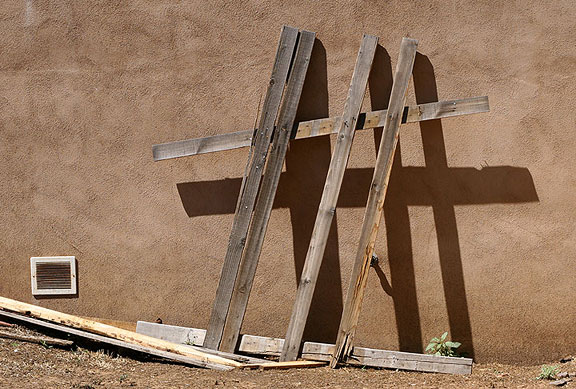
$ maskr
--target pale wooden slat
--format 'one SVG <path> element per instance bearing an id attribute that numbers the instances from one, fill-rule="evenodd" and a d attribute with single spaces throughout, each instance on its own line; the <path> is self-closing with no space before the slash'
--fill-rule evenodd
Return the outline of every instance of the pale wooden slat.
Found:
<path id="1" fill-rule="evenodd" d="M 297 361 L 271 362 L 246 365 L 245 369 L 246 368 L 251 369 L 258 369 L 262 370 L 277 369 L 302 368 L 322 367 L 327 365 L 327 362 L 318 361 L 298 360 Z"/>
<path id="2" fill-rule="evenodd" d="M 468 366 L 472 366 L 473 360 L 469 358 L 452 357 L 431 355 L 429 354 L 417 354 L 413 353 L 392 351 L 361 347 L 354 347 L 353 354 L 356 357 L 364 357 L 376 359 L 390 359 L 394 358 L 400 360 L 405 360 L 407 361 L 414 360 L 414 355 L 418 356 L 417 361 L 449 364 L 455 364 Z"/>
<path id="3" fill-rule="evenodd" d="M 249 130 L 201 138 L 185 140 L 154 145 L 153 148 L 153 156 L 155 161 L 214 152 L 250 146 L 253 134 L 253 130 Z"/>
<path id="4" fill-rule="evenodd" d="M 140 321 L 137 321 L 136 332 L 149 336 L 176 343 L 183 344 L 188 344 L 196 346 L 203 346 L 206 333 L 205 329 L 190 328 L 186 327 Z"/>
<path id="5" fill-rule="evenodd" d="M 358 347 L 354 347 L 352 356 L 346 360 L 347 364 L 408 370 L 415 371 L 460 374 L 471 374 L 473 359 L 440 356 Z M 143 334 L 156 337 L 177 343 L 181 343 L 193 340 L 195 345 L 201 346 L 206 331 L 202 329 L 190 328 L 143 322 L 138 322 L 137 331 Z M 249 354 L 271 356 L 280 356 L 283 347 L 284 339 L 243 334 L 240 339 L 239 352 Z M 304 342 L 302 349 L 302 358 L 307 360 L 326 361 L 331 360 L 335 345 L 315 342 Z"/>
<path id="6" fill-rule="evenodd" d="M 339 360 L 350 355 L 362 300 L 364 294 L 369 267 L 380 221 L 394 153 L 398 138 L 400 125 L 407 89 L 411 76 L 417 48 L 417 41 L 413 39 L 403 38 L 388 107 L 388 111 L 383 128 L 383 134 L 367 204 L 357 253 L 338 332 L 335 351 L 330 366 L 335 367 Z"/>
<path id="7" fill-rule="evenodd" d="M 60 312 L 10 299 L 4 297 L 0 297 L 0 308 L 20 313 L 29 315 L 36 318 L 42 319 L 98 334 L 130 343 L 183 355 L 198 361 L 199 365 L 206 364 L 239 367 L 243 367 L 242 363 L 184 347 L 181 345 L 165 341 L 126 330 Z"/>
<path id="8" fill-rule="evenodd" d="M 226 254 L 210 318 L 205 341 L 205 347 L 213 349 L 219 348 L 231 298 L 249 226 L 267 155 L 287 77 L 289 72 L 299 30 L 284 25 L 282 32 L 271 77 L 258 124 L 258 129 L 255 133 L 253 143 L 253 157 L 249 164 L 249 166 L 234 218 Z"/>
<path id="9" fill-rule="evenodd" d="M 299 41 L 293 65 L 280 112 L 278 122 L 258 198 L 255 208 L 251 226 L 247 237 L 244 255 L 239 268 L 221 343 L 220 349 L 224 351 L 233 352 L 236 346 L 246 309 L 269 220 L 289 143 L 292 130 L 315 39 L 315 32 L 301 31 Z"/>
<path id="10" fill-rule="evenodd" d="M 174 353 L 160 350 L 153 348 L 130 343 L 120 340 L 111 338 L 72 328 L 67 327 L 49 322 L 0 310 L 0 316 L 23 322 L 32 324 L 36 326 L 46 328 L 67 334 L 118 347 L 152 355 L 163 358 L 198 367 L 208 368 L 218 370 L 231 370 L 235 367 L 212 363 L 188 357 Z"/>
<path id="11" fill-rule="evenodd" d="M 245 130 L 209 137 L 199 138 L 161 144 L 153 146 L 154 161 L 189 156 L 250 146 L 253 130 Z M 402 118 L 402 123 L 409 123 L 478 113 L 489 112 L 489 102 L 487 96 L 469 98 L 422 104 L 404 107 Z M 295 139 L 326 135 L 337 132 L 341 117 L 333 117 L 307 121 L 299 123 L 295 133 Z M 387 110 L 378 110 L 360 114 L 358 122 L 362 125 L 356 130 L 365 130 L 383 126 Z"/>
<path id="12" fill-rule="evenodd" d="M 488 97 L 483 96 L 456 100 L 452 100 L 422 104 L 404 107 L 401 117 L 402 123 L 406 123 L 417 122 L 485 112 L 489 111 Z M 295 137 L 297 139 L 309 137 L 319 136 L 336 133 L 342 117 L 334 117 L 330 118 L 318 119 L 299 123 Z M 360 114 L 358 121 L 360 124 L 356 130 L 364 130 L 384 126 L 388 110 L 378 110 Z"/>
<path id="13" fill-rule="evenodd" d="M 281 361 L 296 360 L 316 283 L 336 205 L 352 144 L 356 124 L 363 100 L 378 40 L 376 36 L 364 35 L 359 52 L 343 113 L 334 150 L 329 167 L 326 180 L 307 255 L 297 291 L 296 298 L 286 336 Z"/>

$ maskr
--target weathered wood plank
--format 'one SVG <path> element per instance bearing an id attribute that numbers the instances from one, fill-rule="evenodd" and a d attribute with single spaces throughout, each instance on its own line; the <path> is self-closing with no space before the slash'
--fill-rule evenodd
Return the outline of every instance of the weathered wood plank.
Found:
<path id="1" fill-rule="evenodd" d="M 32 324 L 36 326 L 87 339 L 118 347 L 152 355 L 163 358 L 198 367 L 202 367 L 219 370 L 232 370 L 234 367 L 202 361 L 174 353 L 134 344 L 119 340 L 64 326 L 21 315 L 0 310 L 0 316 L 12 319 L 21 322 Z"/>
<path id="2" fill-rule="evenodd" d="M 358 347 L 354 347 L 352 355 L 345 362 L 352 365 L 360 365 L 417 371 L 462 374 L 471 374 L 473 359 L 440 356 Z M 195 345 L 201 346 L 206 331 L 202 329 L 190 328 L 138 321 L 137 332 L 177 343 L 183 343 L 193 341 Z M 280 356 L 285 339 L 251 335 L 241 335 L 239 352 L 247 354 L 271 356 Z M 336 345 L 316 342 L 304 342 L 302 349 L 302 358 L 306 360 L 330 361 Z"/>
<path id="3" fill-rule="evenodd" d="M 189 156 L 250 146 L 253 133 L 253 129 L 213 136 L 179 141 L 153 145 L 154 161 Z M 487 96 L 476 97 L 456 100 L 451 100 L 403 107 L 402 123 L 409 123 L 485 112 L 489 112 L 489 102 Z M 294 138 L 300 139 L 337 133 L 341 117 L 337 117 L 327 118 L 301 122 L 297 126 Z M 357 130 L 365 130 L 384 126 L 387 110 L 378 110 L 360 114 L 358 121 L 359 125 Z"/>
<path id="4" fill-rule="evenodd" d="M 296 360 L 300 345 L 319 271 L 327 241 L 330 228 L 335 211 L 339 193 L 351 148 L 356 124 L 363 100 L 378 40 L 376 36 L 364 35 L 359 52 L 338 132 L 335 148 L 331 160 L 312 235 L 311 241 L 298 287 L 296 298 L 286 336 L 281 361 Z"/>
<path id="5" fill-rule="evenodd" d="M 172 142 L 155 145 L 153 147 L 153 156 L 155 161 L 193 155 L 233 149 L 250 146 L 253 134 L 252 130 L 243 131 L 195 139 Z"/>
<path id="6" fill-rule="evenodd" d="M 224 351 L 233 352 L 236 346 L 251 290 L 275 197 L 290 139 L 291 134 L 315 39 L 315 32 L 301 31 L 296 54 L 280 112 L 278 122 L 258 198 L 255 208 L 251 226 L 248 234 L 243 258 L 239 268 L 220 347 Z"/>
<path id="7" fill-rule="evenodd" d="M 393 158 L 398 138 L 399 130 L 407 89 L 411 76 L 417 48 L 417 41 L 413 39 L 403 38 L 388 107 L 388 111 L 383 128 L 383 136 L 381 141 L 375 169 L 367 203 L 359 245 L 349 286 L 338 333 L 334 355 L 330 364 L 334 368 L 341 358 L 349 356 L 352 350 L 353 339 L 357 325 L 361 304 L 364 294 L 368 272 L 383 208 L 385 195 L 392 166 Z"/>
<path id="8" fill-rule="evenodd" d="M 258 129 L 255 133 L 253 155 L 239 200 L 235 215 L 220 279 L 216 294 L 205 341 L 205 347 L 213 349 L 219 348 L 231 298 L 248 230 L 266 159 L 286 81 L 289 72 L 299 30 L 291 27 L 284 26 L 282 32 L 271 77 L 267 91 L 258 125 Z"/>
<path id="9" fill-rule="evenodd" d="M 16 340 L 31 343 L 64 347 L 69 347 L 74 344 L 72 341 L 52 338 L 47 337 L 29 336 L 18 334 L 8 332 L 0 331 L 0 338 L 3 338 Z"/>
<path id="10" fill-rule="evenodd" d="M 136 332 L 149 336 L 176 343 L 183 344 L 188 344 L 196 346 L 203 346 L 206 333 L 205 329 L 190 328 L 186 327 L 155 323 L 142 321 L 137 321 Z"/>
<path id="11" fill-rule="evenodd" d="M 242 367 L 242 363 L 203 352 L 184 347 L 180 345 L 119 328 L 96 322 L 60 312 L 2 297 L 0 297 L 0 308 L 61 324 L 83 330 L 106 336 L 126 342 L 163 351 L 179 354 L 198 361 L 198 366 L 204 366 L 209 367 L 217 365 L 221 366 Z"/>

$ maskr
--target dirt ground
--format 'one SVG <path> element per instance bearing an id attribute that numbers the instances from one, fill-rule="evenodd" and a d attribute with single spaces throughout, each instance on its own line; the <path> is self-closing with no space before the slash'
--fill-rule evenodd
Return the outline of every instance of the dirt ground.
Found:
<path id="1" fill-rule="evenodd" d="M 406 372 L 389 370 L 353 368 L 342 368 L 335 370 L 326 368 L 256 371 L 234 371 L 224 372 L 195 368 L 153 360 L 147 360 L 142 356 L 119 354 L 110 350 L 99 350 L 97 344 L 87 344 L 67 350 L 7 339 L 0 339 L 0 388 L 78 388 L 87 389 L 137 387 L 144 388 L 318 388 L 407 388 L 411 387 L 426 388 L 515 388 L 550 387 L 550 381 L 536 380 L 542 366 L 516 366 L 497 364 L 479 364 L 474 366 L 472 375 L 468 376 Z M 572 361 L 567 363 L 552 362 L 551 365 L 558 365 L 561 372 L 576 373 L 576 363 Z M 24 334 L 38 334 L 29 329 L 19 326 L 1 329 L 5 332 Z M 564 387 L 576 386 L 576 382 L 568 382 Z"/>

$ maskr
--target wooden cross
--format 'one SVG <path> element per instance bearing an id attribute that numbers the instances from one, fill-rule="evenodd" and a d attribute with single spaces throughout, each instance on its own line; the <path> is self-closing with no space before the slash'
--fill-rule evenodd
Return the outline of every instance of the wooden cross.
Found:
<path id="1" fill-rule="evenodd" d="M 157 145 L 153 148 L 155 160 L 160 160 L 248 146 L 253 143 L 252 134 L 258 134 L 251 130 L 229 134 Z M 399 120 L 403 122 L 409 122 L 422 121 L 466 114 L 484 112 L 489 111 L 487 97 L 476 98 L 452 101 L 423 104 L 411 107 L 405 107 Z M 342 125 L 341 119 L 337 117 L 298 123 L 294 128 L 292 138 L 301 138 L 324 135 L 331 133 Z M 386 123 L 386 110 L 365 113 L 359 116 L 356 129 L 365 129 L 379 127 Z M 249 278 L 248 290 L 239 310 L 241 316 L 236 329 L 231 332 L 237 336 L 229 339 L 228 346 L 233 350 L 243 317 L 251 283 Z M 266 212 L 260 236 L 263 240 L 267 222 L 278 182 L 270 187 L 268 198 L 269 206 Z M 210 214 L 209 208 L 192 211 L 187 207 L 188 214 L 192 216 L 198 212 Z M 261 246 L 256 245 L 255 260 L 251 265 L 254 272 Z M 275 158 L 280 164 L 280 169 L 276 169 L 279 178 L 284 155 Z M 217 348 L 220 339 L 216 339 L 212 345 L 208 344 L 208 347 Z M 181 194 L 187 190 L 179 184 L 179 190 Z M 259 189 L 257 185 L 249 185 L 255 191 Z M 243 193 L 240 187 L 240 194 L 242 199 Z M 366 203 L 355 205 L 353 206 L 362 206 Z M 253 271 L 250 275 L 253 279 Z M 297 339 L 298 345 L 301 339 Z M 304 323 L 307 316 L 306 312 Z"/>

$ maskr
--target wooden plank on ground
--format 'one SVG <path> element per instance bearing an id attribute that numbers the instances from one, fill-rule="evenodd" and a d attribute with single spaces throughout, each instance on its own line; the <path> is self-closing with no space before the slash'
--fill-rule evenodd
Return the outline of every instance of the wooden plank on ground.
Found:
<path id="1" fill-rule="evenodd" d="M 466 358 L 445 357 L 432 355 L 374 349 L 361 347 L 354 347 L 352 355 L 346 360 L 346 364 L 407 370 L 413 371 L 461 374 L 470 374 L 472 369 L 472 359 Z M 177 343 L 193 342 L 194 345 L 201 346 L 206 332 L 204 329 L 200 329 L 166 325 L 139 321 L 137 327 L 137 332 Z M 272 356 L 280 356 L 285 339 L 243 334 L 241 339 L 238 351 L 246 354 Z M 306 360 L 321 361 L 330 361 L 336 345 L 316 342 L 304 342 L 302 349 L 302 358 Z"/>
<path id="2" fill-rule="evenodd" d="M 385 195 L 392 166 L 394 153 L 398 139 L 400 125 L 407 89 L 411 76 L 417 48 L 417 41 L 413 39 L 403 38 L 388 107 L 388 111 L 383 128 L 383 133 L 368 199 L 358 248 L 341 320 L 333 358 L 330 365 L 334 368 L 339 360 L 351 354 L 353 341 L 366 284 L 371 259 L 383 208 Z"/>
<path id="3" fill-rule="evenodd" d="M 45 345 L 65 347 L 73 346 L 73 341 L 51 338 L 47 337 L 31 336 L 23 335 L 10 332 L 0 331 L 0 338 L 3 338 L 16 340 L 31 343 L 35 343 Z"/>
<path id="4" fill-rule="evenodd" d="M 325 184 L 307 255 L 297 291 L 296 298 L 286 336 L 281 361 L 289 361 L 297 358 L 301 341 L 316 283 L 320 267 L 323 257 L 344 174 L 351 149 L 356 124 L 363 100 L 378 40 L 376 36 L 364 35 L 359 52 L 338 132 L 336 143 L 329 167 Z"/>
<path id="5" fill-rule="evenodd" d="M 249 166 L 234 218 L 226 254 L 208 326 L 205 347 L 213 349 L 219 348 L 231 298 L 248 230 L 266 159 L 286 81 L 289 72 L 299 30 L 291 27 L 284 26 L 282 32 L 272 73 L 254 139 L 253 156 Z"/>
<path id="6" fill-rule="evenodd" d="M 315 33 L 303 30 L 300 34 L 297 50 L 280 112 L 274 137 L 255 208 L 251 226 L 248 234 L 243 258 L 238 271 L 220 347 L 222 351 L 233 352 L 236 346 L 251 290 L 275 197 L 291 135 L 315 39 Z"/>
<path id="7" fill-rule="evenodd" d="M 61 324 L 83 330 L 106 336 L 126 342 L 163 351 L 179 354 L 197 361 L 197 366 L 216 368 L 224 368 L 225 366 L 238 367 L 243 367 L 243 364 L 233 360 L 213 355 L 200 351 L 191 349 L 179 344 L 172 343 L 126 330 L 60 312 L 2 297 L 0 297 L 0 308 Z"/>
<path id="8" fill-rule="evenodd" d="M 253 130 L 240 131 L 208 137 L 185 140 L 160 144 L 153 146 L 153 155 L 155 161 L 195 155 L 251 146 Z M 469 98 L 422 104 L 404 107 L 402 118 L 402 123 L 409 123 L 485 112 L 489 112 L 489 102 L 487 96 Z M 300 122 L 297 126 L 294 138 L 299 139 L 337 133 L 341 119 L 341 116 Z M 378 110 L 360 114 L 358 121 L 357 130 L 365 130 L 384 126 L 387 110 Z"/>
<path id="9" fill-rule="evenodd" d="M 163 358 L 198 367 L 204 367 L 219 370 L 231 370 L 235 367 L 199 361 L 198 359 L 188 357 L 174 353 L 143 346 L 99 335 L 73 328 L 71 328 L 26 316 L 0 310 L 0 316 L 27 323 L 40 327 L 83 338 L 109 345 L 152 355 Z"/>

